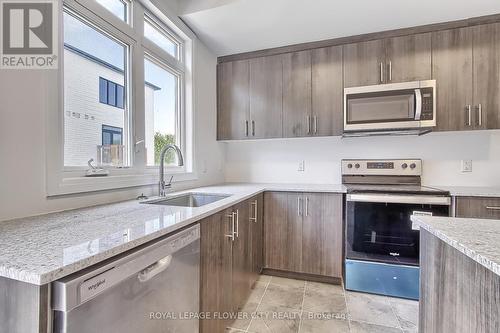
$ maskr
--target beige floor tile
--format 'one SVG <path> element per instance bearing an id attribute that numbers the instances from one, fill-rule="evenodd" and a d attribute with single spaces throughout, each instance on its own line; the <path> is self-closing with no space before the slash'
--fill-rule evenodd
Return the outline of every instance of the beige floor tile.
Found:
<path id="1" fill-rule="evenodd" d="M 321 292 L 316 290 L 306 289 L 303 305 L 303 309 L 310 312 L 327 312 L 337 314 L 347 314 L 347 309 L 344 295 L 336 293 L 328 292 Z"/>
<path id="2" fill-rule="evenodd" d="M 411 332 L 417 332 L 418 325 L 419 305 L 418 301 L 409 300 L 394 298 L 389 298 L 389 302 L 393 310 L 396 315 L 403 330 Z"/>
<path id="3" fill-rule="evenodd" d="M 232 328 L 237 329 L 246 330 L 250 324 L 251 321 L 256 312 L 257 308 L 259 304 L 258 302 L 247 302 L 242 309 L 238 314 L 238 319 L 237 319 L 229 325 Z"/>
<path id="4" fill-rule="evenodd" d="M 292 287 L 283 285 L 269 284 L 263 297 L 261 303 L 264 304 L 276 305 L 295 309 L 300 311 L 302 304 L 304 289 L 302 288 Z"/>
<path id="5" fill-rule="evenodd" d="M 225 333 L 242 333 L 246 332 L 245 330 L 241 330 L 232 328 L 226 328 Z"/>
<path id="6" fill-rule="evenodd" d="M 265 291 L 267 286 L 267 283 L 261 282 L 256 282 L 254 285 L 253 289 L 252 289 L 248 299 L 248 302 L 260 302 Z"/>
<path id="7" fill-rule="evenodd" d="M 311 290 L 324 293 L 335 294 L 339 294 L 343 295 L 344 294 L 344 290 L 342 286 L 343 285 L 338 285 L 330 284 L 315 282 L 306 281 L 306 291 Z"/>
<path id="8" fill-rule="evenodd" d="M 349 333 L 349 322 L 345 319 L 334 319 L 334 317 L 329 317 L 323 316 L 319 317 L 317 313 L 312 313 L 304 312 L 302 315 L 302 321 L 301 321 L 299 333 Z"/>
<path id="9" fill-rule="evenodd" d="M 299 288 L 304 288 L 305 286 L 305 281 L 301 280 L 291 279 L 273 276 L 270 281 L 270 284 Z"/>
<path id="10" fill-rule="evenodd" d="M 402 330 L 398 328 L 390 327 L 379 325 L 367 323 L 354 321 L 350 321 L 350 332 L 353 333 L 400 333 L 403 331 Z"/>
<path id="11" fill-rule="evenodd" d="M 264 304 L 260 304 L 256 316 L 251 322 L 250 326 L 248 328 L 248 332 L 255 333 L 298 333 L 300 321 L 300 316 L 301 312 L 298 310 L 276 305 Z"/>
<path id="12" fill-rule="evenodd" d="M 399 327 L 399 323 L 387 299 L 387 297 L 355 292 L 346 292 L 347 306 L 351 320 L 393 327 Z"/>
<path id="13" fill-rule="evenodd" d="M 266 284 L 271 280 L 272 276 L 268 275 L 261 274 L 260 276 L 259 274 L 258 282 L 266 283 Z"/>

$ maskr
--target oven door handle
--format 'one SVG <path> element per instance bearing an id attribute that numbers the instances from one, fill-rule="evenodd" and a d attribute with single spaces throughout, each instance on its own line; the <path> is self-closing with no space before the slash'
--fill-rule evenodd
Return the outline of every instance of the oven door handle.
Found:
<path id="1" fill-rule="evenodd" d="M 451 205 L 451 198 L 446 196 L 415 195 L 404 195 L 382 194 L 347 194 L 347 202 L 362 202 L 385 203 L 391 203 L 414 204 L 422 204 L 439 205 L 443 205 L 447 206 Z"/>

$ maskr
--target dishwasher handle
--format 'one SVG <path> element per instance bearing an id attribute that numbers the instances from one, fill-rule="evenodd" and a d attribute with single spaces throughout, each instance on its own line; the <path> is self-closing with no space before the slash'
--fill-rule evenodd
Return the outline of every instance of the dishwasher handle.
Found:
<path id="1" fill-rule="evenodd" d="M 149 281 L 157 275 L 164 271 L 170 266 L 172 258 L 172 254 L 160 259 L 160 260 L 141 271 L 138 275 L 138 280 L 142 283 Z"/>

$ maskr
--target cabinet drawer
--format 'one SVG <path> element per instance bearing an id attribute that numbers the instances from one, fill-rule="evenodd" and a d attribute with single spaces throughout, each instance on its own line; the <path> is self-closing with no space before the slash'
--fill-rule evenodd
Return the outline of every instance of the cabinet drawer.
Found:
<path id="1" fill-rule="evenodd" d="M 500 198 L 471 197 L 458 197 L 456 200 L 456 216 L 459 217 L 475 218 L 494 219 L 500 219 Z"/>

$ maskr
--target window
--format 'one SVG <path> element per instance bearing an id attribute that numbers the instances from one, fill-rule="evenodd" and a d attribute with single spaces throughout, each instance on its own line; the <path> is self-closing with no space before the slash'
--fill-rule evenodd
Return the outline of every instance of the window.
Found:
<path id="1" fill-rule="evenodd" d="M 99 76 L 99 99 L 100 103 L 101 103 L 116 107 L 123 109 L 124 107 L 124 87 L 116 83 L 110 81 Z"/>
<path id="2" fill-rule="evenodd" d="M 167 144 L 179 144 L 177 129 L 179 120 L 178 98 L 179 94 L 179 76 L 172 71 L 167 65 L 151 58 L 146 58 L 144 65 L 145 73 L 145 142 L 147 153 L 147 166 L 159 165 L 160 152 L 163 146 Z M 170 164 L 175 163 L 175 155 L 170 151 L 166 158 L 166 162 Z"/>
<path id="3" fill-rule="evenodd" d="M 123 129 L 121 128 L 111 126 L 103 125 L 102 126 L 102 145 L 122 145 L 123 141 L 122 139 Z"/>
<path id="4" fill-rule="evenodd" d="M 87 166 L 87 161 L 92 158 L 97 161 L 101 142 L 101 131 L 105 125 L 126 129 L 122 136 L 127 136 L 128 118 L 125 100 L 127 85 L 127 68 L 128 46 L 86 22 L 86 21 L 70 11 L 64 11 L 64 108 L 65 112 L 64 123 L 64 166 Z M 121 108 L 119 112 L 110 106 Z"/>
<path id="5" fill-rule="evenodd" d="M 144 22 L 144 36 L 169 54 L 179 60 L 179 43 L 172 32 L 170 32 L 163 28 L 150 17 L 146 16 Z"/>
<path id="6" fill-rule="evenodd" d="M 97 2 L 113 14 L 123 21 L 127 22 L 128 18 L 127 11 L 128 13 L 128 2 L 120 0 L 97 0 Z"/>

